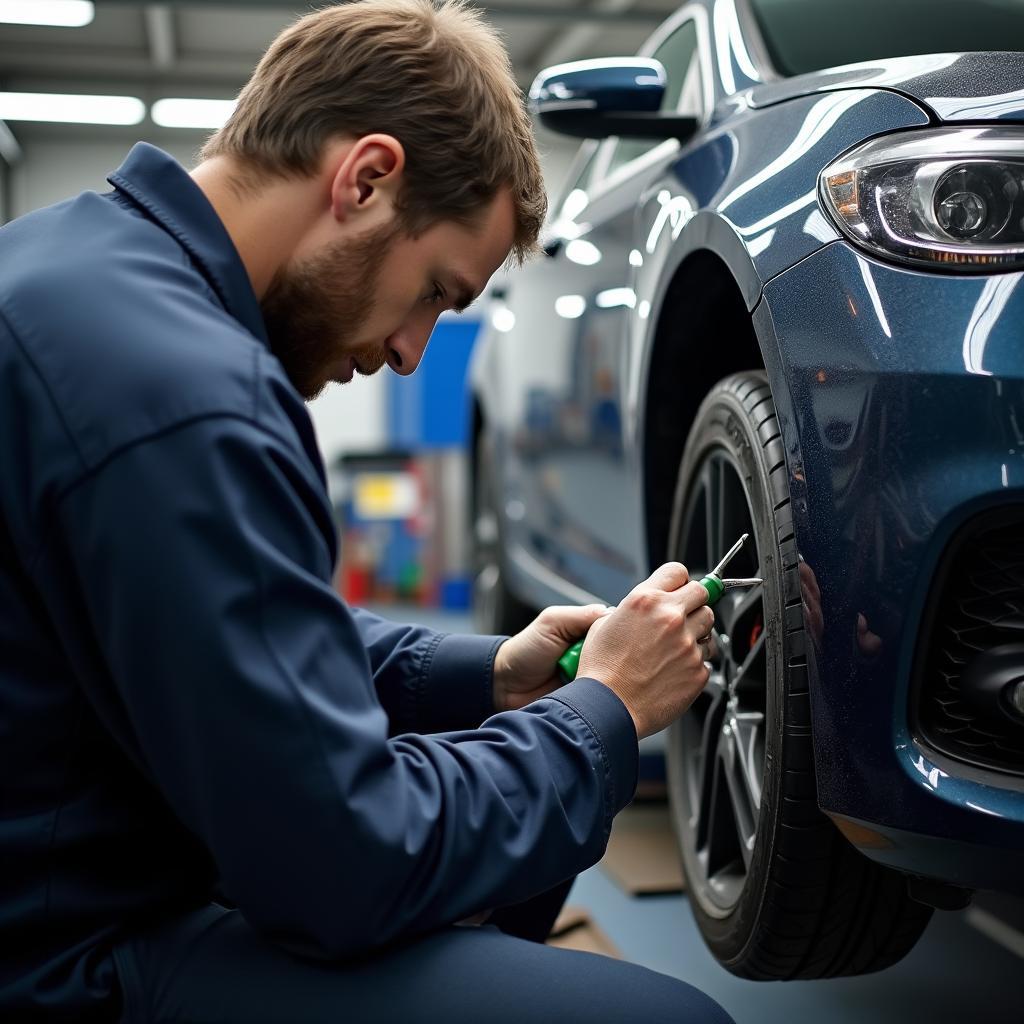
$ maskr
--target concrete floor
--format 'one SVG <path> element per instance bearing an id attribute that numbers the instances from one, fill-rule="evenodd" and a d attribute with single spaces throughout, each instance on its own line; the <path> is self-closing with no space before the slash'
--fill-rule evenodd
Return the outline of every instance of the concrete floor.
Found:
<path id="1" fill-rule="evenodd" d="M 883 972 L 858 978 L 811 982 L 759 983 L 735 978 L 716 964 L 702 941 L 684 896 L 628 897 L 596 867 L 580 876 L 570 895 L 571 904 L 585 906 L 626 959 L 689 982 L 714 997 L 741 1024 L 793 1024 L 798 1021 L 832 1024 L 905 1024 L 909 1020 L 938 1024 L 1021 1024 L 1024 1020 L 1024 960 L 969 925 L 965 912 L 937 913 L 921 941 L 902 962 Z"/>
<path id="2" fill-rule="evenodd" d="M 881 973 L 857 978 L 818 982 L 756 983 L 735 978 L 716 964 L 701 940 L 685 896 L 629 897 L 596 866 L 579 876 L 568 902 L 585 907 L 626 959 L 689 982 L 709 993 L 731 1013 L 737 1024 L 793 1024 L 794 1020 L 829 1024 L 903 1024 L 910 1019 L 935 1024 L 1024 1024 L 1024 931 L 1009 926 L 992 899 L 961 913 L 937 913 L 921 941 L 901 963 Z M 380 613 L 398 621 L 416 621 L 444 631 L 470 631 L 468 616 L 411 608 L 379 608 Z M 1020 903 L 1011 908 L 1019 914 Z"/>

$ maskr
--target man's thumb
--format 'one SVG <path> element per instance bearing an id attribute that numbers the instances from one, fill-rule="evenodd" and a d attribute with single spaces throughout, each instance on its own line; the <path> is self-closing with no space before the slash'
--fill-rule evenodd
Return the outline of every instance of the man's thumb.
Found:
<path id="1" fill-rule="evenodd" d="M 596 603 L 582 606 L 566 606 L 549 610 L 554 613 L 553 620 L 558 632 L 568 640 L 574 640 L 582 638 L 590 628 L 592 624 L 613 610 L 605 605 Z"/>
<path id="2" fill-rule="evenodd" d="M 614 608 L 603 604 L 592 604 L 590 605 L 582 606 L 576 609 L 580 626 L 578 635 L 582 637 L 590 628 L 595 622 L 614 611 Z"/>

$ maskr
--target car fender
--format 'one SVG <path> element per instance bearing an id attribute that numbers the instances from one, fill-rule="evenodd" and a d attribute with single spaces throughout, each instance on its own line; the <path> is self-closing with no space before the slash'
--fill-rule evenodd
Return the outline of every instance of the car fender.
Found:
<path id="1" fill-rule="evenodd" d="M 627 341 L 623 399 L 628 412 L 625 441 L 634 480 L 642 481 L 649 376 L 655 344 L 673 282 L 688 257 L 703 249 L 716 255 L 731 274 L 749 311 L 756 310 L 766 283 L 841 236 L 817 202 L 817 180 L 821 169 L 842 153 L 873 135 L 930 124 L 928 114 L 913 100 L 885 89 L 846 89 L 800 97 L 761 110 L 740 110 L 682 149 L 663 174 L 652 180 L 639 198 L 635 229 L 635 311 Z M 780 416 L 792 415 L 792 402 L 783 378 L 772 371 L 779 361 L 775 333 L 754 322 Z M 643 486 L 636 488 L 641 501 Z"/>

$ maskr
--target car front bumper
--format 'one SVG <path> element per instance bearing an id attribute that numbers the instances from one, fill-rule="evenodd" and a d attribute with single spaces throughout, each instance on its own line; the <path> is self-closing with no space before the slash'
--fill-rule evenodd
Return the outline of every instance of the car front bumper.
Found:
<path id="1" fill-rule="evenodd" d="M 967 275 L 914 272 L 868 259 L 843 242 L 835 241 L 767 283 L 754 315 L 785 439 L 799 551 L 820 588 L 823 631 L 807 641 L 819 803 L 867 855 L 905 871 L 973 887 L 1024 892 L 1019 852 L 1024 849 L 1024 775 L 940 754 L 920 726 L 918 683 L 936 634 L 926 615 L 944 555 L 963 525 L 995 509 L 1024 509 L 1024 274 Z M 1019 592 L 1020 620 L 1024 624 L 1024 577 Z M 1019 596 L 1007 593 L 1007 607 L 1012 608 Z M 1024 529 L 1018 551 L 1024 564 Z"/>

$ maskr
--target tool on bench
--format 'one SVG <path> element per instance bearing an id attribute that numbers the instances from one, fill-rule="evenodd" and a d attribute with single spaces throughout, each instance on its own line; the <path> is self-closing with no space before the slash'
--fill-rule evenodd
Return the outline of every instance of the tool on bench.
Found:
<path id="1" fill-rule="evenodd" d="M 745 533 L 730 549 L 714 569 L 699 581 L 708 593 L 707 606 L 713 606 L 729 590 L 759 585 L 764 581 L 759 578 L 723 579 L 721 573 L 740 550 L 750 535 Z M 581 639 L 568 648 L 558 661 L 558 673 L 565 683 L 575 678 L 584 641 Z"/>

